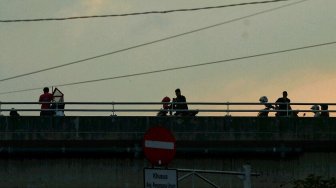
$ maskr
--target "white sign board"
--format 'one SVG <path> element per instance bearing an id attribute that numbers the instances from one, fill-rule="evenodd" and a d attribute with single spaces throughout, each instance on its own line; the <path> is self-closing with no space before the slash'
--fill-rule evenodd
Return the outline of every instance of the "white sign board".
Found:
<path id="1" fill-rule="evenodd" d="M 144 187 L 147 188 L 176 188 L 178 187 L 177 182 L 177 170 L 175 169 L 158 169 L 148 168 L 144 168 Z"/>

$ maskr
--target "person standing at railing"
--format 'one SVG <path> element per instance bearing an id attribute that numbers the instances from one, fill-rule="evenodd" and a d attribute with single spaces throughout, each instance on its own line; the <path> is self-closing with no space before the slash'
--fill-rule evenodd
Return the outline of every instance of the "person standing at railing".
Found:
<path id="1" fill-rule="evenodd" d="M 53 112 L 51 111 L 47 111 L 51 106 L 50 101 L 51 103 L 53 99 L 53 95 L 50 93 L 49 92 L 49 88 L 47 87 L 46 86 L 43 90 L 44 93 L 40 95 L 39 100 L 39 102 L 43 102 L 45 103 L 41 104 L 41 109 L 40 116 L 48 116 L 53 114 Z"/>
<path id="2" fill-rule="evenodd" d="M 312 112 L 314 113 L 314 117 L 320 117 L 321 115 L 321 113 L 319 111 L 320 109 L 318 105 L 313 105 L 311 108 Z"/>
<path id="3" fill-rule="evenodd" d="M 9 114 L 11 117 L 17 117 L 21 115 L 17 112 L 17 110 L 13 108 L 12 108 Z"/>
<path id="4" fill-rule="evenodd" d="M 283 91 L 283 96 L 277 99 L 277 101 L 275 103 L 276 110 L 286 110 L 284 111 L 280 111 L 276 113 L 276 116 L 289 116 L 291 112 L 292 113 L 290 104 L 290 100 L 291 99 L 287 98 L 288 94 L 287 91 Z"/>
<path id="5" fill-rule="evenodd" d="M 268 98 L 265 96 L 261 96 L 259 100 L 260 102 L 261 103 L 265 105 L 265 108 L 261 111 L 259 112 L 257 116 L 260 117 L 268 117 L 268 115 L 272 108 L 273 109 L 274 109 L 274 105 L 273 107 L 272 105 L 268 103 Z"/>
<path id="6" fill-rule="evenodd" d="M 322 104 L 320 105 L 321 107 L 322 113 L 321 111 L 320 117 L 330 117 L 329 114 L 328 110 L 327 112 L 328 108 L 328 105 L 326 104 Z"/>
<path id="7" fill-rule="evenodd" d="M 184 111 L 178 111 L 173 115 L 180 116 L 186 115 L 188 114 L 187 109 L 188 111 L 188 105 L 186 103 L 186 97 L 182 95 L 181 96 L 181 91 L 178 87 L 175 91 L 176 98 L 173 98 L 173 109 L 180 110 L 186 110 Z M 174 103 L 178 103 L 179 104 L 174 104 Z"/>

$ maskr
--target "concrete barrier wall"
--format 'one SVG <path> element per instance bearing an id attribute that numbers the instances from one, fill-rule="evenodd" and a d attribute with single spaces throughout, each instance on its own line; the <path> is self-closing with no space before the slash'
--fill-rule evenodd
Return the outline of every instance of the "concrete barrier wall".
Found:
<path id="1" fill-rule="evenodd" d="M 140 158 L 98 158 L 88 158 L 84 156 L 80 158 L 30 158 L 0 159 L 0 187 L 21 188 L 47 188 L 70 187 L 97 188 L 115 187 L 116 188 L 127 187 L 132 188 L 143 187 L 143 168 L 151 166 L 146 159 Z M 303 178 L 311 174 L 320 175 L 325 178 L 336 177 L 336 153 L 308 153 L 294 158 L 254 158 L 243 156 L 216 158 L 197 158 L 191 156 L 188 158 L 177 158 L 168 166 L 171 168 L 185 168 L 192 169 L 234 171 L 242 171 L 242 165 L 249 163 L 252 167 L 252 172 L 256 172 L 262 175 L 258 177 L 252 177 L 252 187 L 262 188 L 279 187 L 291 187 L 289 181 L 299 178 Z M 210 174 L 201 174 L 220 187 L 231 188 L 242 188 L 242 181 L 238 176 Z M 178 183 L 180 188 L 189 187 L 201 188 L 212 187 L 200 179 L 190 177 Z M 186 173 L 178 173 L 179 178 Z"/>
<path id="2" fill-rule="evenodd" d="M 36 117 L 10 117 L 0 116 L 0 140 L 137 140 L 142 139 L 143 134 L 149 127 L 160 125 L 166 127 L 171 130 L 178 140 L 186 140 L 225 141 L 262 140 L 288 140 L 336 140 L 336 118 L 268 118 L 246 117 L 113 117 Z"/>

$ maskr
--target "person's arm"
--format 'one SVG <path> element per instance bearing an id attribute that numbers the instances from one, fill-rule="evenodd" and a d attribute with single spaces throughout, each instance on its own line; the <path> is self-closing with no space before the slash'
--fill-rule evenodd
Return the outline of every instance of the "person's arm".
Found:
<path id="1" fill-rule="evenodd" d="M 290 103 L 291 102 L 289 98 L 288 100 L 288 105 L 287 103 L 288 110 L 292 110 Z"/>
<path id="2" fill-rule="evenodd" d="M 185 102 L 185 103 L 184 105 L 183 103 L 184 109 L 188 109 L 188 106 L 186 102 L 186 97 L 184 95 L 182 98 L 183 102 Z"/>
<path id="3" fill-rule="evenodd" d="M 275 109 L 276 109 L 280 108 L 279 107 L 278 103 L 280 102 L 280 98 L 278 98 L 275 102 L 275 107 L 274 105 Z"/>
<path id="4" fill-rule="evenodd" d="M 172 109 L 176 109 L 177 107 L 177 103 L 176 105 L 177 99 L 178 98 L 173 98 L 172 103 Z"/>

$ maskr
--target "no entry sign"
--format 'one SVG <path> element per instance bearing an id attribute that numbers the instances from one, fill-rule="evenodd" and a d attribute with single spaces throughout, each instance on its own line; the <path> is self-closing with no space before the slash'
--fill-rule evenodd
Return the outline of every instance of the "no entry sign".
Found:
<path id="1" fill-rule="evenodd" d="M 167 129 L 163 127 L 157 126 L 158 127 L 153 127 L 151 128 L 145 133 L 143 142 L 143 146 L 144 154 L 149 161 L 150 161 L 152 165 L 168 165 L 173 159 L 175 155 L 176 151 L 175 143 L 176 141 L 172 133 Z"/>

